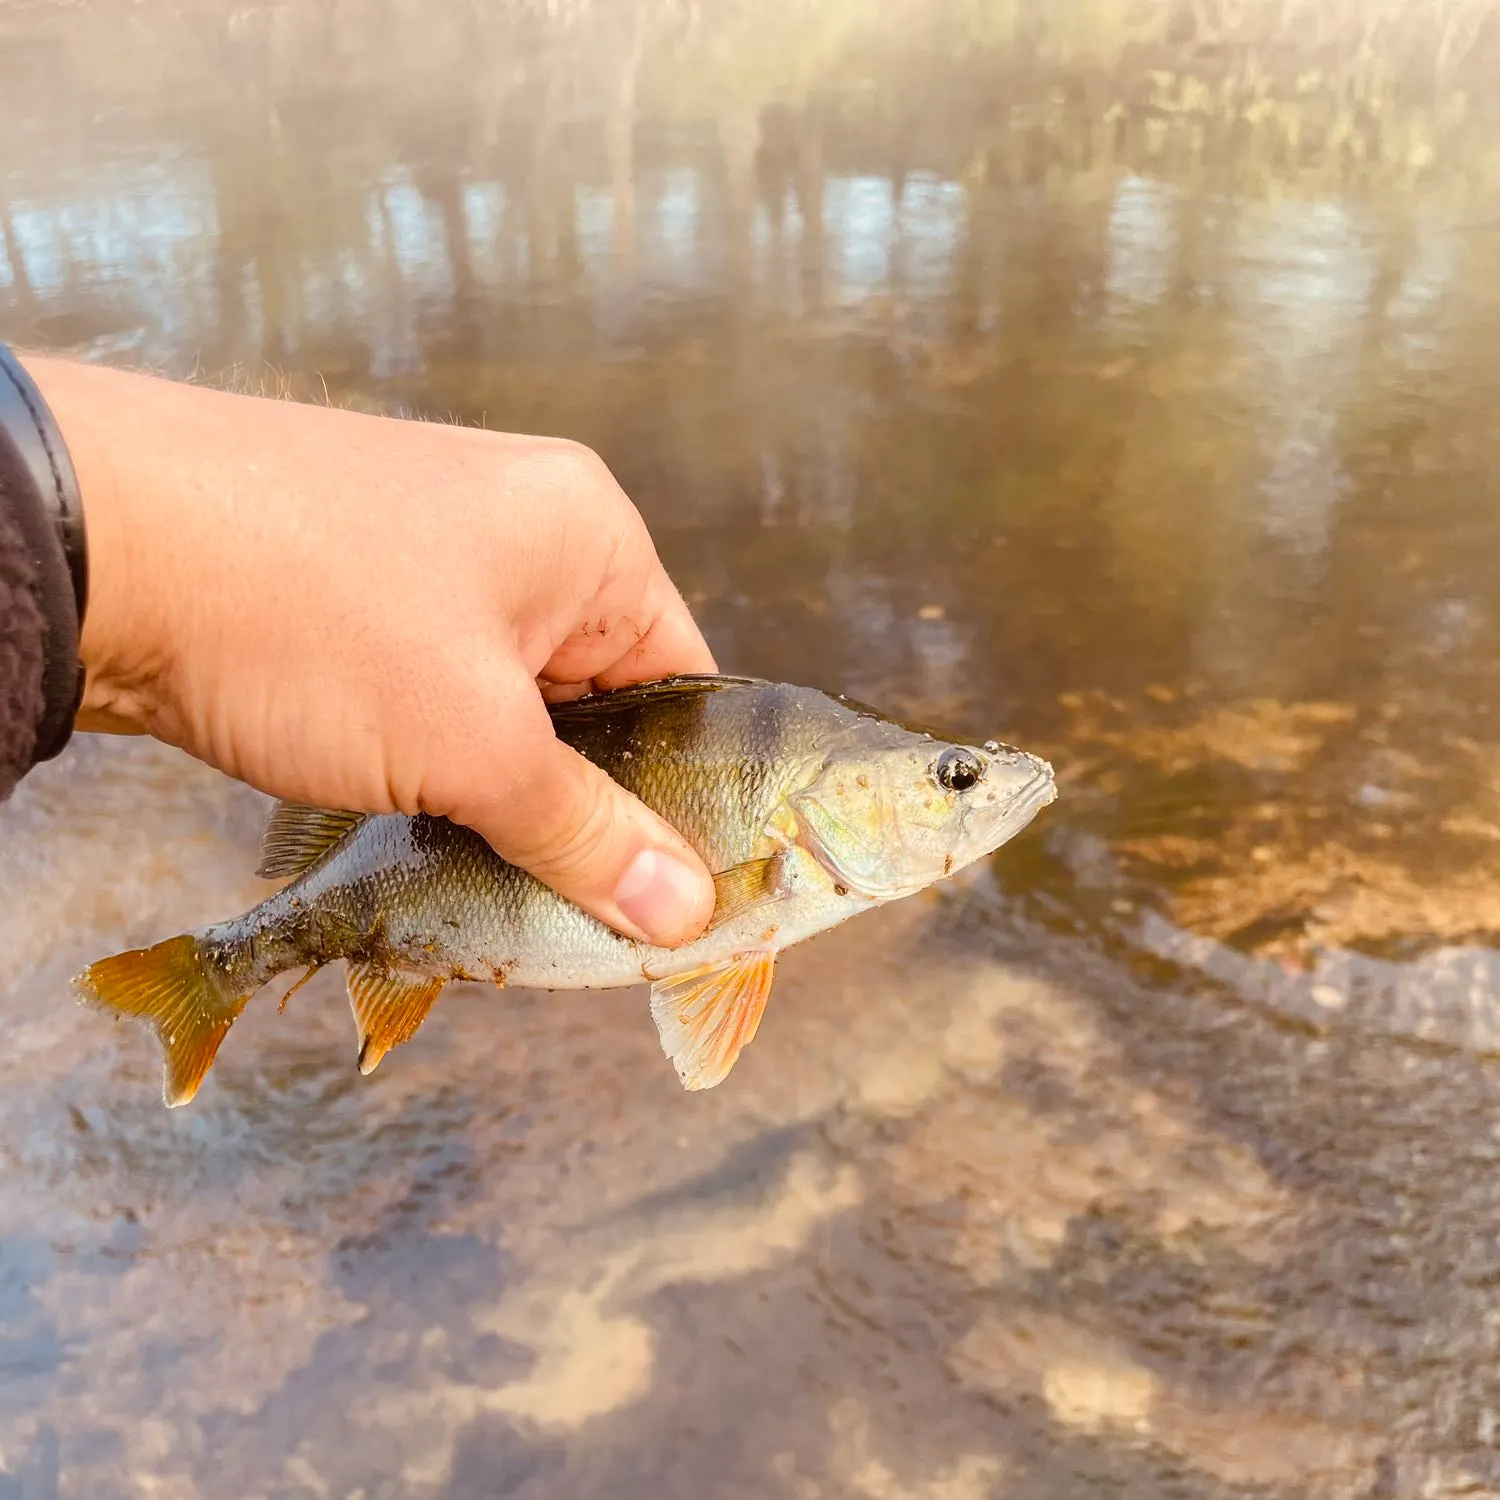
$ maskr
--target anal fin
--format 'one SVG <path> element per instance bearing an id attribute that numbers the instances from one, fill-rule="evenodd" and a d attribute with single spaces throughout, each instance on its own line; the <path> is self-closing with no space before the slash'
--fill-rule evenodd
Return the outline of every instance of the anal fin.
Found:
<path id="1" fill-rule="evenodd" d="M 446 981 L 441 978 L 408 970 L 390 969 L 376 965 L 349 963 L 347 980 L 349 996 L 361 1039 L 357 1066 L 362 1075 L 370 1075 L 389 1050 L 410 1040 L 421 1027 Z"/>
<path id="2" fill-rule="evenodd" d="M 313 807 L 284 801 L 275 804 L 262 835 L 260 861 L 254 873 L 260 878 L 273 879 L 301 874 L 366 818 L 366 814 Z"/>
<path id="3" fill-rule="evenodd" d="M 713 914 L 706 930 L 711 931 L 777 894 L 780 887 L 781 851 L 768 857 L 751 860 L 729 868 L 714 875 L 716 902 Z"/>
<path id="4" fill-rule="evenodd" d="M 685 1089 L 700 1090 L 713 1087 L 726 1077 L 739 1055 L 756 1033 L 772 986 L 776 953 L 769 949 L 754 949 L 734 955 L 731 959 L 656 981 L 651 990 L 651 1010 L 665 1054 L 672 1062 Z"/>

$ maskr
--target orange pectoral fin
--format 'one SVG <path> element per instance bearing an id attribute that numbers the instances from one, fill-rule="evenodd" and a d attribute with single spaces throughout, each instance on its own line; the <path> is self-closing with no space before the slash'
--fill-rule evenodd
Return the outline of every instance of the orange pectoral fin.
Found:
<path id="1" fill-rule="evenodd" d="M 711 931 L 749 910 L 776 897 L 779 892 L 783 854 L 779 851 L 769 857 L 751 860 L 715 874 L 716 903 L 714 912 L 706 930 Z"/>
<path id="2" fill-rule="evenodd" d="M 737 955 L 726 962 L 708 965 L 658 981 L 651 989 L 651 1010 L 665 1054 L 671 1060 L 685 1089 L 700 1090 L 713 1087 L 725 1078 L 742 1050 L 756 1034 L 774 979 L 775 952 L 757 948 Z"/>

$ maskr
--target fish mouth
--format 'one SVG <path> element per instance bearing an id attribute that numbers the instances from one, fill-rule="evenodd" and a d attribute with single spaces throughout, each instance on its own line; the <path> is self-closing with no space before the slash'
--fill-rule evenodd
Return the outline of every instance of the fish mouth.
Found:
<path id="1" fill-rule="evenodd" d="M 1056 800 L 1058 794 L 1053 767 L 1049 763 L 1034 756 L 1029 756 L 1034 768 L 1031 776 L 1011 797 L 992 825 L 991 837 L 986 840 L 992 851 L 1007 842 L 1026 827 L 1041 809 Z"/>
<path id="2" fill-rule="evenodd" d="M 1033 756 L 1036 768 L 1032 777 L 1017 794 L 1016 803 L 1034 812 L 1056 800 L 1058 794 L 1054 769 L 1049 762 Z"/>

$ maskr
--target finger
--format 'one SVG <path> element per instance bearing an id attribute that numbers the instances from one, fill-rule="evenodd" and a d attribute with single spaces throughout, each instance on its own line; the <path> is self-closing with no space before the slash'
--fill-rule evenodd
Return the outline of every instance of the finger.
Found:
<path id="1" fill-rule="evenodd" d="M 673 948 L 701 933 L 713 911 L 715 894 L 709 873 L 686 839 L 601 770 L 557 738 L 534 683 L 519 677 L 510 687 L 502 707 L 486 706 L 487 723 L 505 723 L 504 766 L 456 777 L 467 793 L 450 805 L 430 809 L 474 828 L 496 851 L 608 925 L 640 941 Z"/>
<path id="2" fill-rule="evenodd" d="M 598 688 L 609 689 L 680 674 L 717 672 L 718 668 L 712 653 L 676 588 L 666 581 L 663 574 L 664 596 L 660 609 L 650 626 L 631 648 L 615 660 L 591 674 Z"/>
<path id="3" fill-rule="evenodd" d="M 545 703 L 551 705 L 569 702 L 598 690 L 592 679 L 576 682 L 558 683 L 540 677 L 536 682 Z"/>
<path id="4" fill-rule="evenodd" d="M 541 671 L 543 681 L 560 686 L 590 682 L 599 690 L 681 674 L 717 671 L 714 658 L 682 598 L 663 571 L 658 573 L 656 580 L 634 607 L 622 604 L 596 618 L 588 619 L 557 649 Z"/>

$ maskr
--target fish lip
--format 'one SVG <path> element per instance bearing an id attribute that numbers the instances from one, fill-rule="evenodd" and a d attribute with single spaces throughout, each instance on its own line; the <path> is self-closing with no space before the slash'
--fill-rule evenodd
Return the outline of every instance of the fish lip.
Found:
<path id="1" fill-rule="evenodd" d="M 1017 795 L 1016 802 L 1029 807 L 1034 803 L 1037 809 L 1056 800 L 1058 793 L 1054 769 L 1048 762 L 1037 759 L 1037 768 L 1032 777 L 1021 789 Z"/>
<path id="2" fill-rule="evenodd" d="M 1023 829 L 1041 809 L 1054 801 L 1058 795 L 1054 771 L 1050 764 L 1035 757 L 1031 757 L 1036 766 L 1033 774 L 1012 796 L 998 819 L 1003 836 L 995 848 L 1008 841 Z"/>

